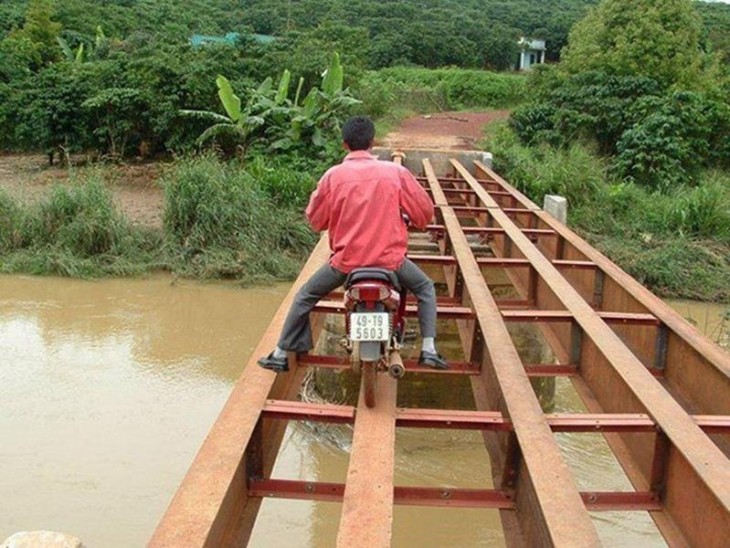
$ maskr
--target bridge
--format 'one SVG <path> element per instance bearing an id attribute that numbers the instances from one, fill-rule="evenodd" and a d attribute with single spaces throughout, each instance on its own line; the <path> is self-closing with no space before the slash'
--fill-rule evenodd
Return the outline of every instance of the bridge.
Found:
<path id="1" fill-rule="evenodd" d="M 357 406 L 307 403 L 297 399 L 303 377 L 310 368 L 348 369 L 348 359 L 323 352 L 289 357 L 290 373 L 277 375 L 256 366 L 255 360 L 274 346 L 295 292 L 329 257 L 328 241 L 323 236 L 272 321 L 154 533 L 149 546 L 246 546 L 264 497 L 341 502 L 341 518 L 335 543 L 338 547 L 391 546 L 394 505 L 488 508 L 498 510 L 508 546 L 595 546 L 601 544 L 592 515 L 601 511 L 648 512 L 669 546 L 728 546 L 730 527 L 730 357 L 626 273 L 510 185 L 482 161 L 455 157 L 442 160 L 416 154 L 404 161 L 430 193 L 436 205 L 436 219 L 424 235 L 412 234 L 409 257 L 433 274 L 443 289 L 438 299 L 439 319 L 455 325 L 464 355 L 445 372 L 420 368 L 414 360 L 404 360 L 408 375 L 422 375 L 431 383 L 439 383 L 448 374 L 468 377 L 474 399 L 474 410 L 398 407 L 398 380 L 379 374 L 376 389 L 376 408 L 367 408 L 361 395 Z M 476 489 L 394 485 L 395 434 L 398 427 L 478 430 L 489 456 L 493 486 Z M 288 421 L 317 421 L 355 425 L 346 482 L 295 481 L 271 477 Z M 622 491 L 581 491 L 556 442 L 555 432 L 602 433 L 633 488 Z M 567 378 L 584 402 L 587 413 L 545 413 L 532 387 L 531 378 Z M 548 363 L 523 363 L 508 328 L 509 323 L 532 324 L 556 356 Z M 320 333 L 326 316 L 344 313 L 340 292 L 320 302 L 311 318 L 315 334 Z M 415 317 L 415 303 L 408 304 L 407 314 Z"/>

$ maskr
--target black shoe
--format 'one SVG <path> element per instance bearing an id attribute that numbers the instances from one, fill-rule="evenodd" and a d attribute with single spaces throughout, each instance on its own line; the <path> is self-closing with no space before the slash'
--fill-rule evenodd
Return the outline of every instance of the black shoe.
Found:
<path id="1" fill-rule="evenodd" d="M 439 354 L 426 351 L 421 351 L 419 357 L 418 364 L 422 366 L 427 366 L 436 369 L 441 370 L 445 370 L 449 368 L 446 360 Z"/>
<path id="2" fill-rule="evenodd" d="M 273 371 L 277 373 L 289 371 L 288 365 L 288 361 L 287 357 L 282 358 L 278 358 L 274 357 L 273 350 L 268 356 L 261 358 L 257 361 L 258 365 L 265 369 Z"/>

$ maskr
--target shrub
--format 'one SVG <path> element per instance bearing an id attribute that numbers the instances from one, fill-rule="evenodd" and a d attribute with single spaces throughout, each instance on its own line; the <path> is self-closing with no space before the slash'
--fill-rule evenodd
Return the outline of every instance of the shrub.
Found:
<path id="1" fill-rule="evenodd" d="M 686 92 L 678 92 L 666 97 L 644 97 L 631 109 L 632 117 L 639 121 L 624 132 L 616 146 L 618 153 L 614 164 L 619 177 L 628 177 L 640 184 L 656 189 L 665 190 L 696 177 L 699 169 L 709 158 L 709 140 L 713 129 L 710 123 L 710 116 L 713 106 L 702 95 Z"/>

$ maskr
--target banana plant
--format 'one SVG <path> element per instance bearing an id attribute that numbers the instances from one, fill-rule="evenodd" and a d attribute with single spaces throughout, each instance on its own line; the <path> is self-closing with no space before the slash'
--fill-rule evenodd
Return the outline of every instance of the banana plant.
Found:
<path id="1" fill-rule="evenodd" d="M 235 94 L 229 81 L 221 75 L 216 80 L 219 97 L 225 111 L 225 115 L 210 111 L 186 110 L 180 111 L 185 115 L 215 122 L 201 134 L 197 141 L 200 146 L 212 138 L 225 134 L 233 135 L 238 141 L 243 154 L 255 138 L 262 140 L 270 151 L 286 151 L 295 147 L 311 145 L 321 149 L 325 144 L 325 133 L 339 129 L 339 117 L 346 109 L 359 102 L 350 95 L 349 90 L 343 90 L 343 69 L 339 56 L 335 52 L 319 86 L 314 88 L 301 100 L 304 79 L 300 77 L 293 102 L 289 98 L 291 75 L 290 70 L 284 70 L 276 87 L 271 77 L 265 79 L 257 88 L 249 90 L 249 96 L 245 103 Z"/>
<path id="2" fill-rule="evenodd" d="M 264 125 L 265 121 L 264 117 L 254 113 L 254 104 L 251 99 L 243 106 L 240 98 L 235 94 L 229 81 L 220 74 L 215 81 L 218 88 L 218 95 L 225 111 L 226 116 L 212 111 L 190 110 L 182 110 L 181 113 L 186 116 L 204 119 L 216 122 L 208 128 L 197 138 L 197 143 L 201 146 L 211 139 L 225 134 L 232 135 L 238 140 L 243 156 L 250 143 L 252 136 L 258 128 Z M 271 80 L 267 78 L 252 95 L 252 98 L 260 94 L 266 94 L 271 87 Z"/>
<path id="3" fill-rule="evenodd" d="M 82 42 L 78 47 L 75 52 L 71 49 L 66 40 L 57 35 L 56 40 L 63 52 L 66 61 L 76 64 L 84 63 L 84 43 Z"/>
<path id="4" fill-rule="evenodd" d="M 272 148 L 288 148 L 307 139 L 317 148 L 323 147 L 325 143 L 324 133 L 339 129 L 339 116 L 348 109 L 361 102 L 352 96 L 348 90 L 343 89 L 344 71 L 339 55 L 336 51 L 332 56 L 330 63 L 324 74 L 319 88 L 313 87 L 299 106 L 298 102 L 303 80 L 300 80 L 294 105 L 294 114 L 291 118 L 290 127 L 286 137 L 272 144 Z"/>

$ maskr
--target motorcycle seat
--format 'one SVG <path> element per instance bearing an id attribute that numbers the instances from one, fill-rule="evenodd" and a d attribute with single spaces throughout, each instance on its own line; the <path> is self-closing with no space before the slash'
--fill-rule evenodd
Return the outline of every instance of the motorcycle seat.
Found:
<path id="1" fill-rule="evenodd" d="M 386 282 L 394 287 L 398 291 L 402 290 L 396 274 L 392 271 L 386 269 L 373 267 L 364 267 L 353 270 L 349 273 L 344 284 L 345 288 L 348 288 L 356 282 L 371 281 L 381 281 Z"/>

